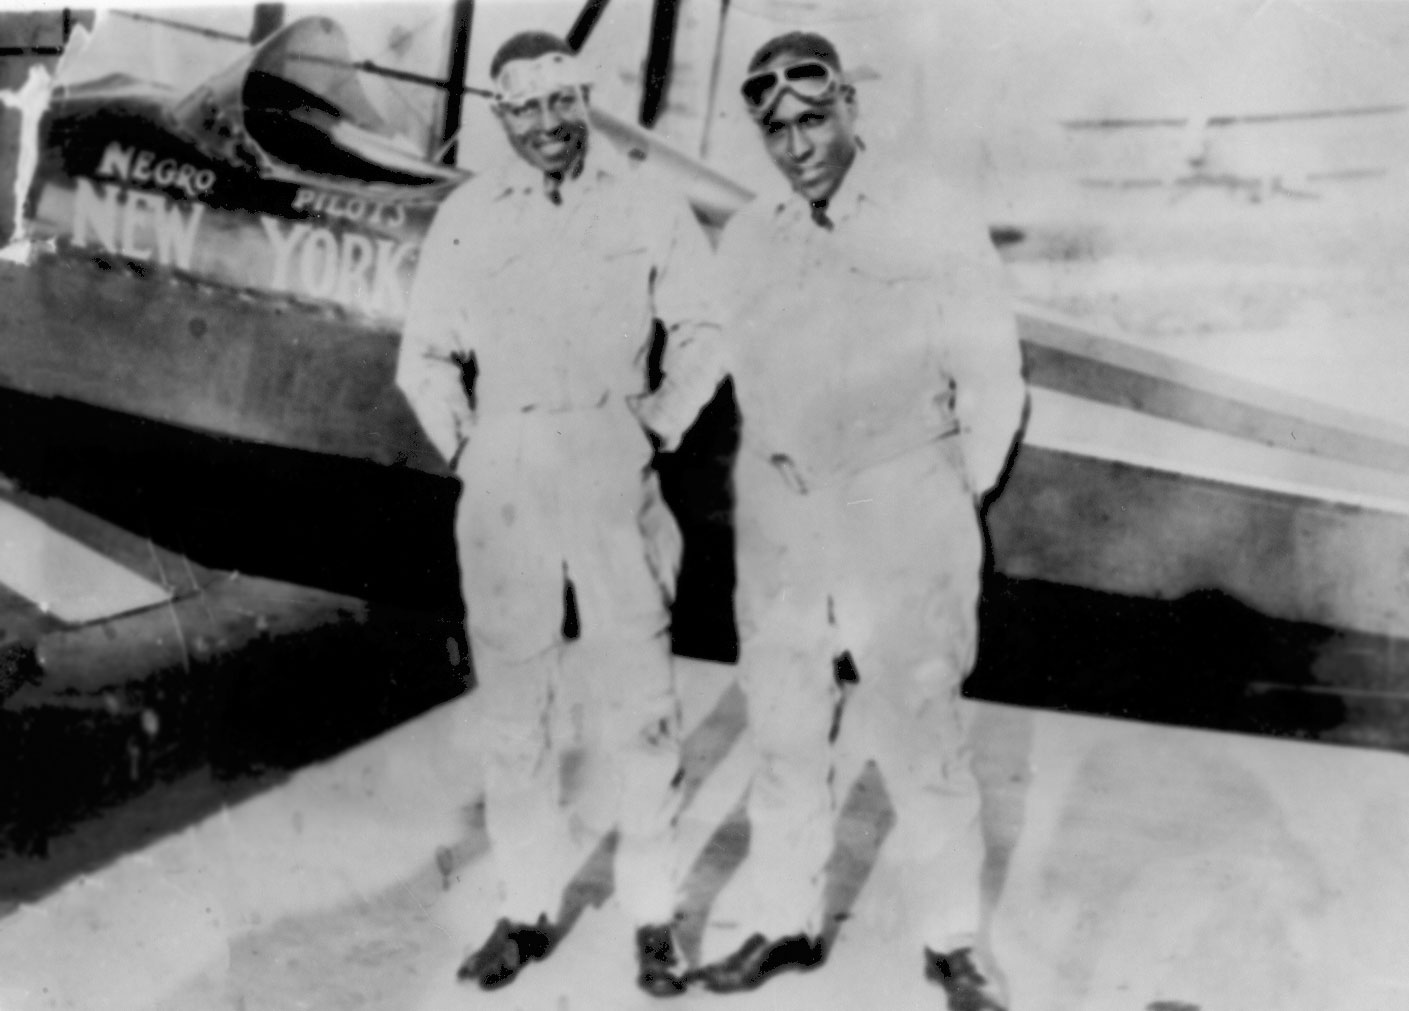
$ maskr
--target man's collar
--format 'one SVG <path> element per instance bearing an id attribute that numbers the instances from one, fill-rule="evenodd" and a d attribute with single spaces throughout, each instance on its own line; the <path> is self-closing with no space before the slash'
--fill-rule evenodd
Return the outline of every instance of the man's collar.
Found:
<path id="1" fill-rule="evenodd" d="M 854 158 L 838 190 L 827 204 L 825 215 L 834 222 L 846 221 L 855 215 L 863 204 L 874 199 L 871 183 L 875 158 L 867 155 L 865 146 L 858 141 L 858 147 Z"/>

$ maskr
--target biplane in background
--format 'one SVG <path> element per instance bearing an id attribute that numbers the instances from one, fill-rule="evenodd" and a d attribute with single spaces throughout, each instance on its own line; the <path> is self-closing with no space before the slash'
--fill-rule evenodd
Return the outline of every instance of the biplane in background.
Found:
<path id="1" fill-rule="evenodd" d="M 1386 177 L 1388 166 L 1349 163 L 1325 137 L 1305 139 L 1318 126 L 1338 126 L 1365 120 L 1376 124 L 1409 111 L 1405 104 L 1380 104 L 1316 110 L 1192 116 L 1113 117 L 1064 120 L 1061 125 L 1066 131 L 1103 138 L 1112 146 L 1124 146 L 1117 138 L 1123 134 L 1162 135 L 1145 146 L 1137 144 L 1134 161 L 1179 167 L 1161 171 L 1081 175 L 1077 181 L 1085 188 L 1119 191 L 1167 191 L 1176 202 L 1199 190 L 1223 191 L 1230 197 L 1254 203 L 1278 197 L 1308 200 L 1321 199 L 1328 186 Z"/>
<path id="2" fill-rule="evenodd" d="M 0 469 L 31 489 L 75 503 L 206 565 L 276 577 L 406 607 L 459 608 L 450 519 L 457 491 L 391 380 L 418 242 L 440 199 L 466 174 L 438 158 L 450 131 L 425 152 L 408 151 L 357 83 L 378 68 L 352 59 L 336 21 L 316 17 L 281 25 L 185 94 L 127 77 L 58 84 L 40 124 L 40 161 L 28 191 L 23 222 L 33 242 L 26 263 L 0 262 L 0 326 L 7 340 L 0 389 L 5 431 L 30 433 L 0 442 Z M 988 583 L 984 655 L 971 689 L 998 700 L 1402 747 L 1409 690 L 1395 665 L 1409 636 L 1409 431 L 1182 362 L 1133 340 L 1024 304 L 1018 315 L 1033 403 L 1026 436 L 1003 491 L 988 512 L 996 570 Z M 672 465 L 671 488 L 689 543 L 677 610 L 676 649 L 718 659 L 732 652 L 731 561 L 724 482 L 732 437 L 730 404 L 719 401 Z M 672 175 L 711 228 L 750 197 L 721 170 L 661 141 L 644 125 L 597 110 L 597 128 L 636 157 Z M 466 19 L 444 79 L 392 76 L 463 95 Z M 1191 120 L 1068 123 L 1072 131 L 1187 130 Z M 1207 152 L 1174 187 L 1225 186 Z M 567 37 L 580 47 L 605 2 L 589 0 Z M 1021 243 L 1021 221 L 995 223 L 994 234 Z M 1198 128 L 1206 136 L 1245 119 L 1214 116 Z M 1226 187 L 1238 193 L 1251 181 L 1236 171 Z M 660 52 L 656 32 L 647 63 L 670 63 Z M 1343 113 L 1398 115 L 1399 107 Z"/>

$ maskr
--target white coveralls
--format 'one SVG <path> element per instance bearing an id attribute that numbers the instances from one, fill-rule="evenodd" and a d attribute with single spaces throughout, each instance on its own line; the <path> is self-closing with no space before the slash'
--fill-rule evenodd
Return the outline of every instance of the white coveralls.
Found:
<path id="1" fill-rule="evenodd" d="M 792 193 L 761 196 L 727 223 L 719 250 L 722 289 L 730 300 L 720 355 L 686 347 L 668 361 L 659 428 L 670 442 L 712 390 L 711 373 L 731 371 L 742 418 L 742 440 L 735 477 L 741 677 L 758 761 L 748 802 L 750 857 L 728 893 L 748 908 L 728 911 L 770 938 L 822 932 L 823 868 L 831 850 L 835 808 L 867 757 L 876 760 L 898 816 L 880 858 L 900 867 L 928 946 L 943 953 L 971 940 L 978 927 L 982 850 L 977 794 L 958 702 L 960 684 L 973 665 L 983 548 L 976 500 L 998 480 L 1021 421 L 1025 395 L 1015 325 L 995 251 L 981 222 L 937 180 L 886 168 L 861 151 L 828 210 L 830 231 L 813 222 L 807 202 Z M 846 702 L 834 756 L 827 743 L 838 700 L 832 664 L 849 651 L 860 678 Z M 827 784 L 834 758 L 849 778 Z"/>
<path id="2" fill-rule="evenodd" d="M 502 915 L 523 923 L 558 916 L 563 890 L 603 830 L 619 825 L 615 894 L 638 924 L 667 922 L 673 908 L 674 880 L 669 834 L 678 759 L 678 713 L 665 628 L 675 560 L 649 559 L 642 524 L 668 525 L 678 550 L 678 533 L 646 477 L 653 449 L 625 398 L 643 393 L 653 317 L 687 333 L 704 322 L 705 296 L 696 286 L 697 265 L 711 258 L 708 242 L 684 200 L 638 177 L 636 166 L 602 143 L 592 146 L 582 175 L 561 185 L 561 206 L 546 198 L 541 175 L 520 160 L 459 187 L 440 209 L 422 248 L 396 378 L 430 438 L 463 481 L 455 528 L 469 639 L 478 682 L 477 732 L 484 735 L 487 827 L 501 877 Z M 561 787 L 565 752 L 580 748 L 593 790 L 578 804 Z M 571 581 L 581 633 L 570 641 L 563 636 L 565 584 Z M 473 360 L 473 397 L 466 395 L 463 364 Z"/>

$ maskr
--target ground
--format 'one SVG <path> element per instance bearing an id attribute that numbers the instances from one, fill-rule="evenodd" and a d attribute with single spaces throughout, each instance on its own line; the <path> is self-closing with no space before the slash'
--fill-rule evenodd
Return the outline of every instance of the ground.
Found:
<path id="1" fill-rule="evenodd" d="M 1409 778 L 1400 755 L 973 703 L 975 761 L 984 790 L 992 944 L 1008 975 L 1013 1007 L 1030 1011 L 1130 1011 L 1288 1009 L 1352 1011 L 1409 1009 L 1409 870 L 1401 858 L 1409 839 Z M 469 698 L 457 700 L 161 842 L 0 921 L 0 951 L 6 952 L 0 1004 L 6 1011 L 384 1009 L 388 1011 L 623 1009 L 657 1006 L 634 987 L 628 924 L 611 897 L 586 912 L 556 954 L 501 992 L 487 993 L 454 980 L 454 967 L 489 925 L 486 871 L 492 858 L 478 816 L 474 745 L 459 738 Z M 685 995 L 671 1007 L 844 1008 L 939 1008 L 939 992 L 923 981 L 904 880 L 866 841 L 887 817 L 887 805 L 854 804 L 839 830 L 841 890 L 861 885 L 829 962 L 818 971 L 781 977 L 749 996 Z M 726 668 L 684 660 L 693 794 L 684 828 L 706 852 L 697 867 L 695 895 L 707 895 L 740 854 L 737 801 L 746 783 L 748 755 L 734 742 L 743 714 Z M 729 936 L 730 924 L 709 921 L 703 943 Z"/>

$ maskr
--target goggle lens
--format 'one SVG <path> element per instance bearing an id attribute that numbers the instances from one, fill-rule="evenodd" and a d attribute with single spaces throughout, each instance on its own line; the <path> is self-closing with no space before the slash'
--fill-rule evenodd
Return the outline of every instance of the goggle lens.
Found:
<path id="1" fill-rule="evenodd" d="M 754 108 L 758 108 L 773 91 L 779 80 L 779 75 L 771 71 L 766 73 L 753 76 L 747 79 L 741 89 L 743 95 L 747 103 Z"/>

